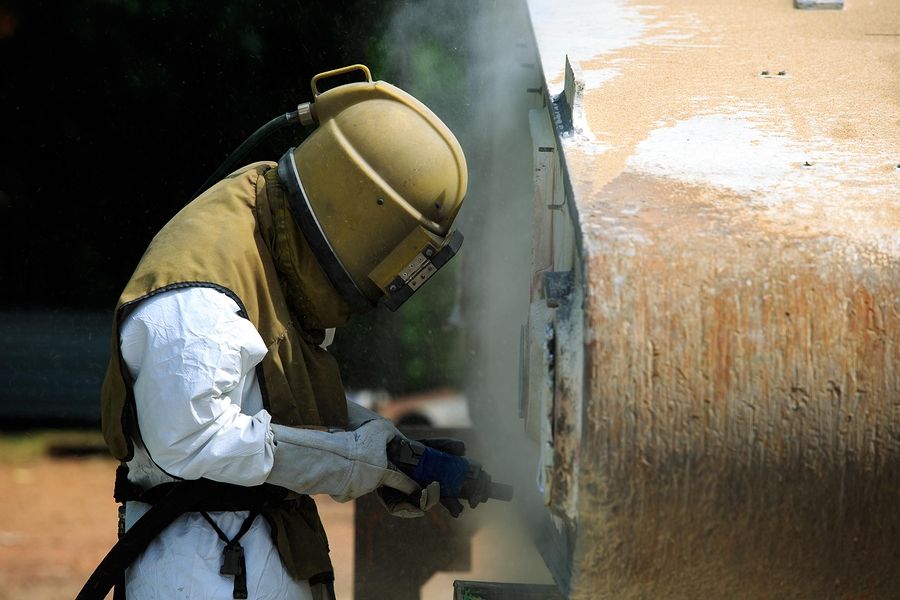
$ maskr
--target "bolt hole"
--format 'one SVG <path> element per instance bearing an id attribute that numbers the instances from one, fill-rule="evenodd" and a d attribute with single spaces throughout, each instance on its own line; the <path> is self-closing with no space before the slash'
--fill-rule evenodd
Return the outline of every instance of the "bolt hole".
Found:
<path id="1" fill-rule="evenodd" d="M 384 199 L 380 197 L 376 201 L 379 206 L 384 204 Z"/>
<path id="2" fill-rule="evenodd" d="M 762 77 L 763 76 L 767 76 L 771 73 L 767 70 L 765 70 L 761 72 Z"/>
<path id="3" fill-rule="evenodd" d="M 436 209 L 440 209 L 441 208 L 441 204 L 438 202 L 434 202 L 436 203 L 434 205 Z"/>

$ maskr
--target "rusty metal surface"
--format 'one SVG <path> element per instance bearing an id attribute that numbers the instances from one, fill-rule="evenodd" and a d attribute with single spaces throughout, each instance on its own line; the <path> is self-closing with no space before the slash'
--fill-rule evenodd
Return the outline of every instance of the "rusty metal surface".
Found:
<path id="1" fill-rule="evenodd" d="M 720 193 L 625 174 L 604 192 L 610 207 L 638 199 L 655 207 L 647 213 L 662 211 L 679 241 L 637 250 L 627 242 L 592 260 L 589 268 L 626 277 L 619 285 L 599 276 L 588 284 L 585 328 L 590 332 L 584 418 L 586 425 L 579 486 L 596 485 L 596 493 L 582 494 L 578 513 L 582 552 L 579 573 L 591 587 L 602 581 L 610 593 L 631 590 L 636 597 L 673 588 L 683 598 L 701 593 L 754 597 L 828 597 L 866 593 L 876 597 L 895 597 L 900 589 L 897 567 L 900 533 L 898 454 L 900 394 L 900 303 L 897 289 L 900 273 L 897 262 L 836 254 L 832 240 L 802 239 L 723 224 L 723 208 L 707 202 Z"/>
<path id="2" fill-rule="evenodd" d="M 529 4 L 549 96 L 564 93 L 566 53 L 572 64 L 569 90 L 572 130 L 557 134 L 570 203 L 584 312 L 556 313 L 556 329 L 582 341 L 583 357 L 563 342 L 555 374 L 550 509 L 574 538 L 567 580 L 560 582 L 572 597 L 889 598 L 900 596 L 900 158 L 900 12 L 890 0 L 851 3 L 842 12 L 795 11 L 790 0 L 657 2 L 652 6 L 609 0 L 591 2 L 531 0 Z"/>

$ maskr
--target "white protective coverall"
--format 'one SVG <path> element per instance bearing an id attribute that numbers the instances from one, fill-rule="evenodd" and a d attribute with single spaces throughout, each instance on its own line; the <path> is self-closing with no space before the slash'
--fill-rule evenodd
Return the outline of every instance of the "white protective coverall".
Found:
<path id="1" fill-rule="evenodd" d="M 138 421 L 143 443 L 136 439 L 134 458 L 128 463 L 130 480 L 144 488 L 175 480 L 170 475 L 185 479 L 205 478 L 249 487 L 269 481 L 305 493 L 330 493 L 342 501 L 372 490 L 396 473 L 354 461 L 348 469 L 345 458 L 312 450 L 309 464 L 292 456 L 291 465 L 280 470 L 274 456 L 282 443 L 276 439 L 279 430 L 264 407 L 255 368 L 267 351 L 263 341 L 251 322 L 237 314 L 240 307 L 226 295 L 210 288 L 194 287 L 165 292 L 141 301 L 124 321 L 120 336 L 121 355 L 132 376 Z M 199 512 L 182 514 L 154 540 L 126 572 L 126 594 L 129 600 L 216 600 L 232 598 L 234 577 L 219 574 L 224 544 Z M 292 579 L 282 564 L 265 519 L 259 516 L 240 541 L 245 553 L 247 586 L 250 600 L 284 599 L 303 600 L 312 599 L 309 583 Z M 208 513 L 229 538 L 236 535 L 248 512 Z M 370 446 L 363 445 L 357 454 L 378 454 L 368 450 L 385 444 L 393 427 L 380 419 L 364 426 L 382 429 Z M 127 502 L 125 527 L 131 527 L 150 507 L 142 502 Z M 418 487 L 399 473 L 401 479 L 392 486 L 410 493 Z M 354 433 L 307 432 L 311 435 L 343 440 Z M 304 482 L 305 471 L 325 471 Z M 436 499 L 422 499 L 422 508 L 431 508 Z M 339 485 L 320 482 L 343 478 Z M 407 505 L 399 516 L 412 516 Z M 331 470 L 322 465 L 333 463 Z"/>

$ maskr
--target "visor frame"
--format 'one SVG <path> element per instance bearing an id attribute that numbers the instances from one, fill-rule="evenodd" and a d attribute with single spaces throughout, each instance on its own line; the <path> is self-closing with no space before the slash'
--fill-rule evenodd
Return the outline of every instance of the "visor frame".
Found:
<path id="1" fill-rule="evenodd" d="M 394 312 L 404 303 L 429 279 L 458 253 L 464 240 L 463 234 L 457 230 L 453 230 L 444 238 L 444 242 L 437 248 L 430 243 L 406 266 L 421 262 L 413 274 L 405 278 L 398 274 L 388 285 L 384 297 L 380 300 L 388 309 Z"/>

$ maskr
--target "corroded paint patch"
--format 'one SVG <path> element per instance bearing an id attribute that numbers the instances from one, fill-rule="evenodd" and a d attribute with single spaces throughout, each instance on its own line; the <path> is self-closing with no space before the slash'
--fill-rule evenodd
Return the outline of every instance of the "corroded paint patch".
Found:
<path id="1" fill-rule="evenodd" d="M 625 174 L 610 185 L 603 197 L 604 213 L 638 221 L 645 237 L 637 242 L 609 228 L 592 232 L 601 251 L 590 255 L 586 300 L 587 394 L 583 402 L 585 429 L 579 472 L 579 548 L 574 597 L 594 597 L 598 585 L 611 597 L 725 597 L 820 597 L 832 590 L 867 592 L 884 598 L 900 592 L 900 582 L 894 576 L 900 542 L 884 530 L 900 533 L 900 517 L 894 506 L 900 495 L 900 321 L 900 261 L 879 254 L 847 261 L 830 240 L 799 238 L 759 227 L 757 220 L 745 218 L 741 196 L 723 199 L 720 190 Z"/>

